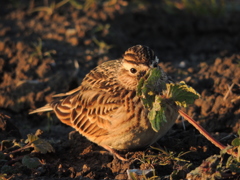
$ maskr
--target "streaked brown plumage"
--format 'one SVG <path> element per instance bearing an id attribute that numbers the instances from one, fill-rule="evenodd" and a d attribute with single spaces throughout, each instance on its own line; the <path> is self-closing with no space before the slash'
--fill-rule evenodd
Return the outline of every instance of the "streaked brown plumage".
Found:
<path id="1" fill-rule="evenodd" d="M 33 113 L 53 110 L 59 119 L 64 123 L 74 128 L 91 141 L 103 147 L 113 153 L 119 158 L 125 160 L 113 150 L 135 150 L 150 145 L 155 142 L 169 130 L 174 123 L 177 116 L 176 113 L 170 112 L 170 108 L 168 109 L 166 114 L 168 122 L 164 124 L 164 125 L 159 132 L 155 132 L 151 127 L 151 125 L 147 117 L 148 111 L 144 106 L 140 98 L 136 94 L 136 89 L 139 80 L 150 68 L 158 66 L 158 59 L 150 48 L 141 45 L 137 45 L 130 48 L 124 53 L 123 58 L 106 62 L 98 66 L 88 73 L 79 87 L 67 93 L 56 95 L 58 97 L 67 96 L 62 99 L 54 101 L 32 112 Z M 168 81 L 167 75 L 163 72 L 163 80 Z"/>

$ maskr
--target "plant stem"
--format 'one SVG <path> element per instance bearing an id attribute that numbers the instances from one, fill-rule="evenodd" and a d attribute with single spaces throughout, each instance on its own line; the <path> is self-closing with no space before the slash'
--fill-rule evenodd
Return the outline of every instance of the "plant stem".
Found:
<path id="1" fill-rule="evenodd" d="M 217 147 L 221 150 L 225 149 L 226 147 L 213 137 L 200 125 L 193 119 L 180 109 L 178 111 L 181 116 L 183 117 L 198 130 L 202 135 Z M 237 157 L 237 154 L 230 149 L 226 151 L 228 152 L 227 153 L 236 157 Z"/>
<path id="2" fill-rule="evenodd" d="M 7 154 L 13 154 L 20 151 L 24 150 L 31 147 L 31 143 L 26 145 L 25 146 L 10 152 Z"/>

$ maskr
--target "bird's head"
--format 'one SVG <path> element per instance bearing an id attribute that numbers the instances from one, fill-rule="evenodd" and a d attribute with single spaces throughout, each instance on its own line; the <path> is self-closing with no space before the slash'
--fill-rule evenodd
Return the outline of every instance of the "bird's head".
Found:
<path id="1" fill-rule="evenodd" d="M 131 90 L 135 90 L 141 77 L 142 77 L 146 74 L 148 70 L 154 67 L 158 67 L 159 60 L 155 54 L 153 50 L 146 46 L 141 45 L 138 45 L 128 48 L 123 55 L 123 57 L 121 65 L 118 72 L 118 79 L 121 84 L 122 85 L 127 89 Z"/>

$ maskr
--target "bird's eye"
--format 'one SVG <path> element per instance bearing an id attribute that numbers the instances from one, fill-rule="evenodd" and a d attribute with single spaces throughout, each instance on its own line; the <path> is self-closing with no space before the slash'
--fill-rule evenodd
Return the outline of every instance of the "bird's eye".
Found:
<path id="1" fill-rule="evenodd" d="M 131 68 L 130 71 L 130 72 L 134 74 L 138 71 L 134 68 Z"/>

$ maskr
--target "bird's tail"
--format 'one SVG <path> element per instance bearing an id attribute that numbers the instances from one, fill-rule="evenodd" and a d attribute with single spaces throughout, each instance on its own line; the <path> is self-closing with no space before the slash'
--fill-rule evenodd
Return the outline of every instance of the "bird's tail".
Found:
<path id="1" fill-rule="evenodd" d="M 46 104 L 46 105 L 42 107 L 37 109 L 30 112 L 28 113 L 31 114 L 37 113 L 40 112 L 51 111 L 54 109 L 49 105 L 51 104 Z"/>

